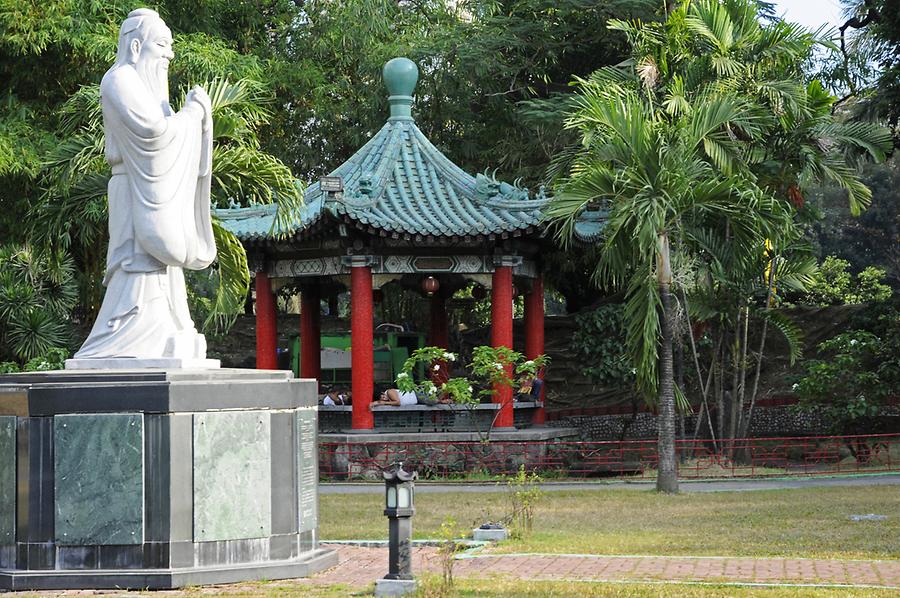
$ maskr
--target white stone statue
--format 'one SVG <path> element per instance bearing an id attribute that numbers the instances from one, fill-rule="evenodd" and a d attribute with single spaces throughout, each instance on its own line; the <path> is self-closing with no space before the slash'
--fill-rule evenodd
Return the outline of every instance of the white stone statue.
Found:
<path id="1" fill-rule="evenodd" d="M 116 61 L 101 80 L 101 96 L 106 144 L 106 158 L 113 172 L 108 185 L 110 239 L 104 283 L 106 290 L 100 313 L 86 342 L 66 365 L 66 369 L 150 367 L 218 367 L 219 361 L 206 359 L 206 338 L 198 333 L 189 314 L 183 268 L 198 270 L 208 267 L 216 255 L 210 215 L 210 188 L 212 145 L 211 101 L 201 87 L 191 89 L 181 110 L 173 113 L 168 100 L 168 63 L 173 57 L 171 32 L 156 12 L 147 8 L 132 11 L 120 28 Z"/>

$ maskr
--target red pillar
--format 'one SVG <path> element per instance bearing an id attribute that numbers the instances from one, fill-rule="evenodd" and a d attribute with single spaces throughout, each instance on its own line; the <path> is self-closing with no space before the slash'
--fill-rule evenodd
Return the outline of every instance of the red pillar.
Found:
<path id="1" fill-rule="evenodd" d="M 301 295 L 300 340 L 301 345 L 300 362 L 300 377 L 319 379 L 321 373 L 320 344 L 320 295 L 318 286 L 310 285 L 302 288 Z"/>
<path id="2" fill-rule="evenodd" d="M 496 348 L 500 346 L 513 347 L 513 299 L 512 266 L 497 266 L 493 274 L 492 281 L 491 315 L 492 323 L 492 346 Z M 504 385 L 495 385 L 493 401 L 501 405 L 499 413 L 494 423 L 494 428 L 514 428 L 513 405 L 513 389 Z M 512 375 L 511 366 L 507 366 L 509 374 Z"/>
<path id="3" fill-rule="evenodd" d="M 434 293 L 430 299 L 430 324 L 429 345 L 448 348 L 449 344 L 448 318 L 446 309 L 445 298 L 439 293 Z"/>
<path id="4" fill-rule="evenodd" d="M 373 314 L 372 279 L 370 266 L 366 265 L 351 265 L 351 335 L 352 399 L 352 430 L 371 430 L 374 426 L 374 418 L 369 408 L 373 397 L 374 387 Z"/>
<path id="5" fill-rule="evenodd" d="M 544 353 L 544 294 L 542 277 L 538 276 L 533 282 L 531 292 L 526 295 L 524 303 L 525 349 L 525 359 L 532 359 Z M 535 411 L 532 421 L 534 425 L 544 425 L 546 418 L 546 413 L 543 406 Z M 541 385 L 540 400 L 544 402 L 545 392 L 545 386 Z M 543 381 L 544 375 L 542 370 L 538 375 Z"/>
<path id="6" fill-rule="evenodd" d="M 441 347 L 445 349 L 449 348 L 449 337 L 448 320 L 446 308 L 445 297 L 439 293 L 434 293 L 430 299 L 430 320 L 429 345 L 434 346 Z M 432 363 L 432 370 L 431 378 L 434 383 L 439 386 L 448 380 L 450 376 L 447 362 L 443 360 L 439 360 Z M 441 369 L 436 373 L 433 368 L 435 365 L 439 365 Z"/>
<path id="7" fill-rule="evenodd" d="M 277 339 L 277 326 L 275 301 L 268 277 L 264 272 L 257 272 L 255 278 L 256 302 L 256 369 L 277 369 L 276 353 Z"/>

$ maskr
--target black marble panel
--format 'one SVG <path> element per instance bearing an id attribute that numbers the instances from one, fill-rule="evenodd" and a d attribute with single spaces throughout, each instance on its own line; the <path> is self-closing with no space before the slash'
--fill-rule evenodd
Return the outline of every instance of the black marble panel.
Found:
<path id="1" fill-rule="evenodd" d="M 15 543 L 16 511 L 16 416 L 0 416 L 0 546 L 10 546 Z"/>
<path id="2" fill-rule="evenodd" d="M 10 384 L 24 389 L 27 396 L 27 412 L 22 415 L 39 416 L 86 413 L 113 413 L 139 411 L 147 413 L 194 412 L 236 408 L 251 409 L 291 409 L 301 406 L 314 406 L 317 401 L 315 382 L 310 380 L 292 380 L 289 371 L 264 372 L 249 370 L 221 370 L 214 374 L 210 370 L 204 374 L 178 374 L 171 372 L 144 374 L 133 372 L 99 372 L 91 374 L 69 374 L 57 372 L 46 372 L 23 375 L 0 375 L 0 385 Z"/>
<path id="3" fill-rule="evenodd" d="M 164 569 L 170 567 L 170 544 L 166 542 L 146 542 L 143 546 L 143 568 L 152 569 Z"/>
<path id="4" fill-rule="evenodd" d="M 144 556 L 144 550 L 143 545 L 107 545 L 99 547 L 99 564 L 101 569 L 138 569 L 143 568 Z"/>
<path id="5" fill-rule="evenodd" d="M 82 386 L 51 386 L 37 385 L 29 389 L 29 414 L 35 416 L 90 413 L 149 412 L 164 412 L 169 409 L 168 383 L 115 383 L 115 384 L 99 383 Z"/>
<path id="6" fill-rule="evenodd" d="M 193 540 L 193 416 L 189 414 L 169 414 L 170 446 L 169 452 L 170 502 L 169 538 L 172 542 Z"/>
<path id="7" fill-rule="evenodd" d="M 16 567 L 16 546 L 14 545 L 0 546 L 0 569 L 12 569 Z"/>
<path id="8" fill-rule="evenodd" d="M 99 547 L 95 546 L 60 546 L 57 550 L 57 568 L 62 569 L 96 569 L 99 565 Z"/>
<path id="9" fill-rule="evenodd" d="M 44 543 L 17 543 L 17 558 L 16 569 L 22 569 L 45 570 L 55 568 L 55 561 L 56 553 L 55 546 L 50 542 Z"/>
<path id="10" fill-rule="evenodd" d="M 48 542 L 54 539 L 54 468 L 53 419 L 49 417 L 19 417 L 17 424 L 17 542 Z"/>
<path id="11" fill-rule="evenodd" d="M 169 495 L 170 487 L 170 462 L 171 458 L 170 445 L 170 427 L 171 415 L 144 415 L 145 474 L 144 487 L 145 539 L 148 543 L 168 540 L 171 514 Z"/>

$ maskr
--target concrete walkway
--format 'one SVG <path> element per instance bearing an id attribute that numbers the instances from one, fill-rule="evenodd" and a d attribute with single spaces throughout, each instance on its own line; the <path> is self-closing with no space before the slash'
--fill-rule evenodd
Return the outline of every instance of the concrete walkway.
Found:
<path id="1" fill-rule="evenodd" d="M 900 485 L 900 474 L 867 474 L 835 477 L 779 478 L 773 479 L 737 479 L 706 481 L 691 481 L 681 480 L 679 485 L 682 492 L 709 492 L 789 489 L 813 487 L 827 487 Z M 580 482 L 548 482 L 541 484 L 542 490 L 553 491 L 628 489 L 637 490 L 654 488 L 656 481 Z M 458 492 L 462 493 L 507 492 L 506 484 L 473 482 L 443 483 L 417 482 L 416 493 L 437 493 Z M 379 494 L 384 492 L 384 485 L 380 483 L 320 483 L 320 495 L 339 494 Z"/>
<path id="2" fill-rule="evenodd" d="M 791 584 L 900 589 L 900 561 L 803 559 L 799 558 L 682 557 L 524 554 L 494 555 L 488 552 L 459 555 L 454 566 L 454 576 L 460 578 L 487 578 L 500 575 L 526 580 L 612 582 L 698 582 L 777 585 Z M 293 580 L 290 584 L 313 584 L 320 585 L 343 584 L 354 587 L 365 587 L 387 572 L 387 549 L 344 545 L 332 545 L 340 554 L 340 565 L 306 580 Z M 422 546 L 413 548 L 414 572 L 440 572 L 436 548 Z"/>

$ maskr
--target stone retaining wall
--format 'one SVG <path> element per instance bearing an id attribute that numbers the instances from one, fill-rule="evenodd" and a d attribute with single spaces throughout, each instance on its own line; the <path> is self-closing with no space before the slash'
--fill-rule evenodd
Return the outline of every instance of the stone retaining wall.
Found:
<path id="1" fill-rule="evenodd" d="M 594 415 L 578 415 L 568 416 L 546 422 L 548 426 L 577 428 L 579 432 L 578 440 L 589 441 L 654 439 L 657 435 L 656 414 L 648 412 L 640 412 L 633 416 L 629 414 Z M 828 435 L 834 433 L 828 422 L 820 413 L 798 411 L 792 405 L 757 407 L 754 411 L 749 433 L 749 437 L 807 436 Z M 883 407 L 882 416 L 887 432 L 900 429 L 900 406 Z M 691 437 L 696 423 L 696 415 L 684 417 L 684 426 L 687 437 Z"/>

